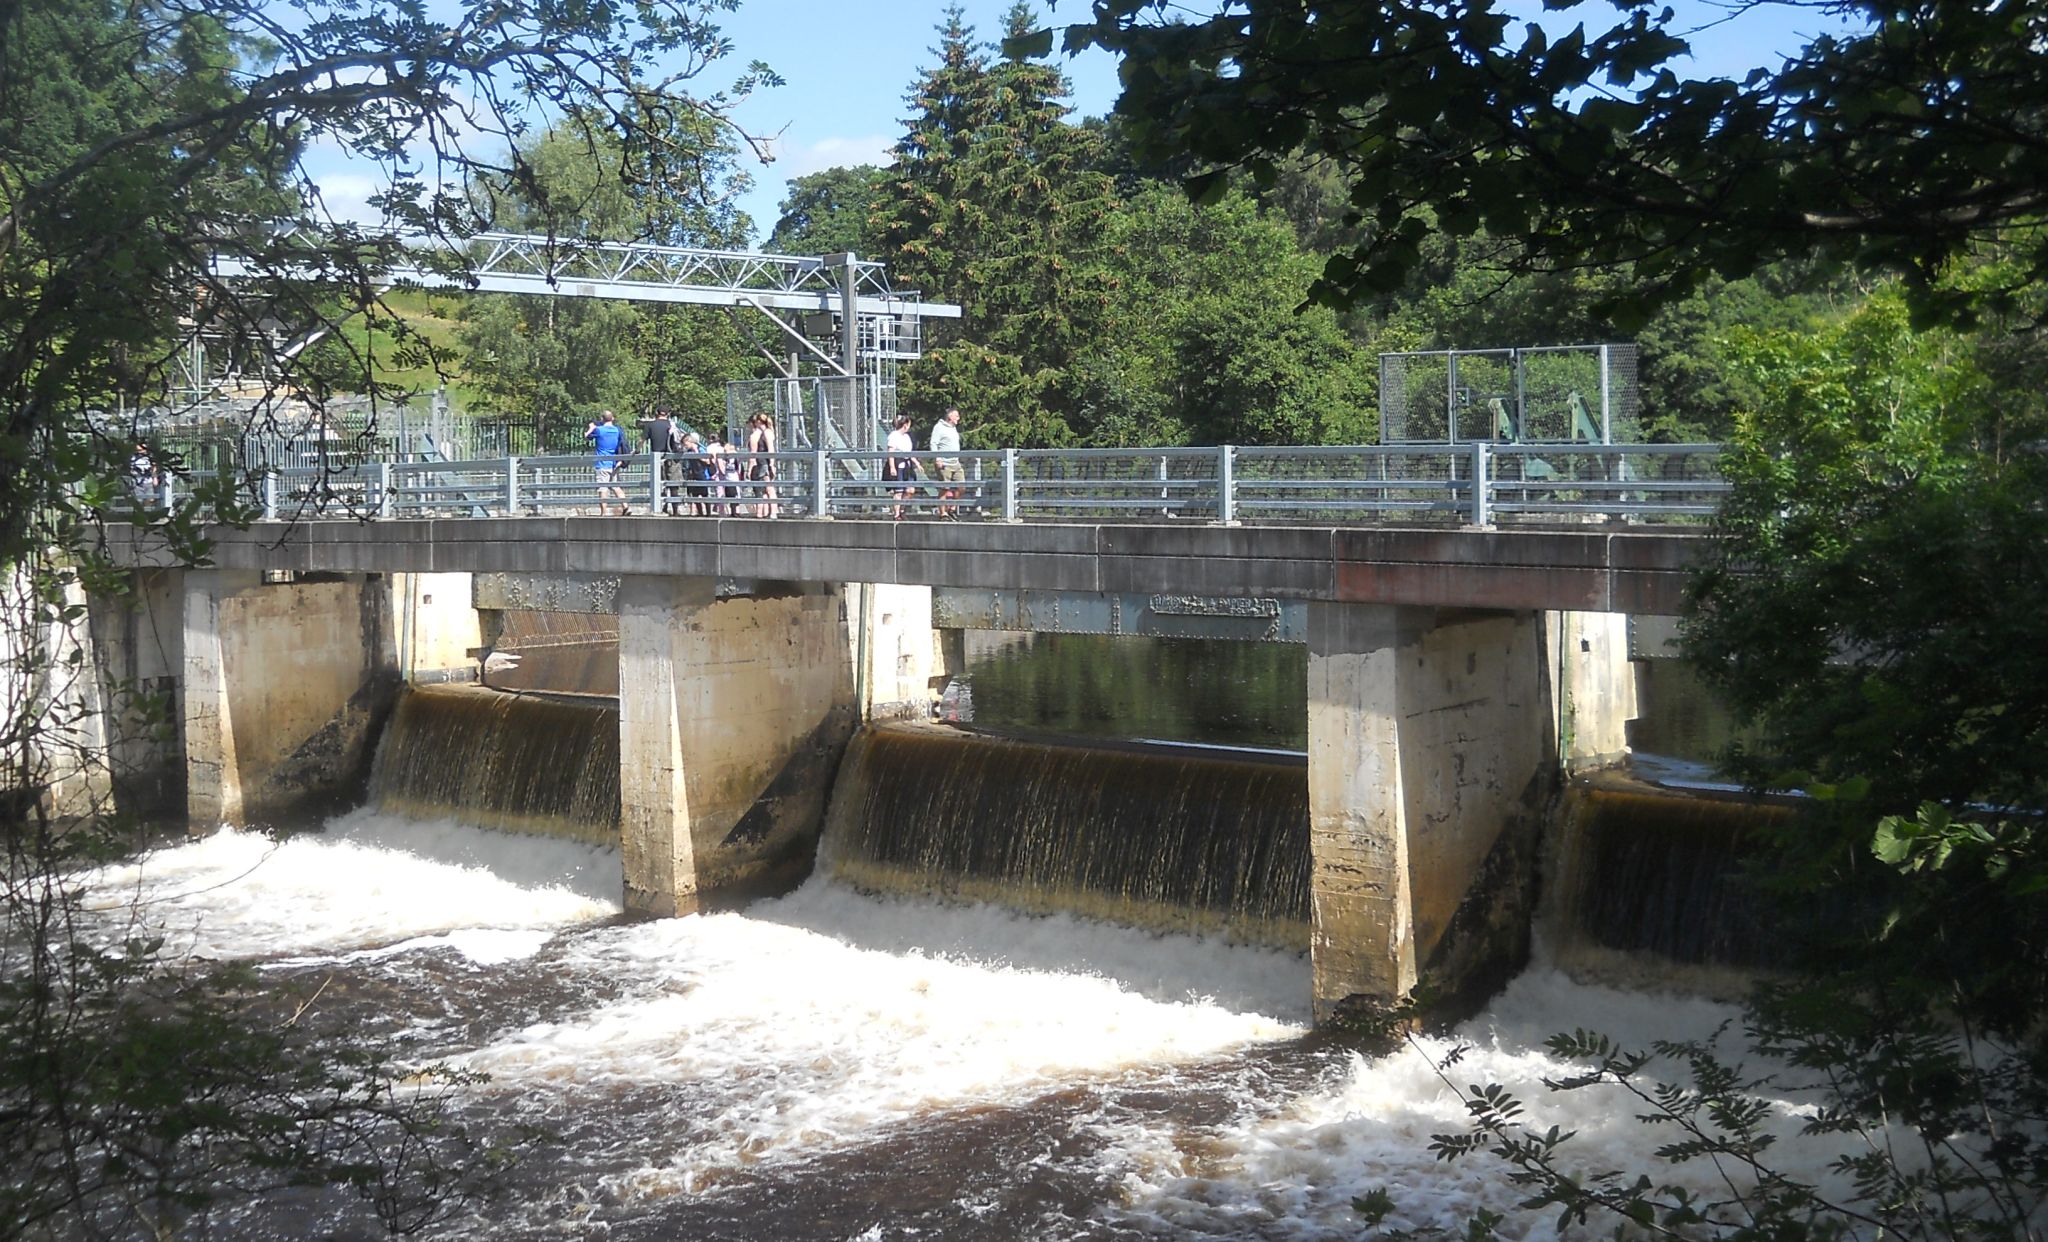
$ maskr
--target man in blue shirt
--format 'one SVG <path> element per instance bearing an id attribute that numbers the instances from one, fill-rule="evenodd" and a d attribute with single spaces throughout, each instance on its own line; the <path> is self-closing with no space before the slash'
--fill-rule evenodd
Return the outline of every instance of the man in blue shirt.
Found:
<path id="1" fill-rule="evenodd" d="M 617 484 L 621 464 L 618 455 L 624 443 L 624 432 L 616 423 L 613 411 L 607 409 L 586 428 L 585 438 L 595 447 L 594 465 L 600 516 L 609 513 L 606 503 L 607 491 L 619 501 L 618 515 L 626 515 L 625 490 Z"/>

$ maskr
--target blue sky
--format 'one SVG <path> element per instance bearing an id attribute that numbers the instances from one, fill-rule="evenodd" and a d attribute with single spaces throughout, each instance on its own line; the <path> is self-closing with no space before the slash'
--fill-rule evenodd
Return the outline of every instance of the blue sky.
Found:
<path id="1" fill-rule="evenodd" d="M 722 88 L 752 59 L 765 60 L 788 84 L 760 92 L 741 106 L 735 118 L 756 135 L 776 135 L 774 163 L 753 170 L 756 186 L 741 202 L 755 221 L 757 242 L 773 227 L 787 180 L 832 166 L 885 162 L 908 114 L 904 99 L 911 81 L 932 62 L 946 0 L 746 0 L 719 22 L 735 46 L 731 60 L 710 70 L 701 83 L 706 90 Z M 1680 33 L 1693 32 L 1697 73 L 1726 74 L 1774 61 L 1829 23 L 1823 13 L 1795 4 L 1762 4 L 1718 25 L 1730 7 L 1707 0 L 1674 0 Z M 1073 59 L 1054 54 L 1073 85 L 1076 115 L 1101 115 L 1113 107 L 1118 91 L 1115 61 L 1098 50 Z M 331 206 L 348 214 L 372 191 L 372 175 L 327 153 L 316 153 L 314 166 Z M 1532 0 L 1523 7 L 1558 33 L 1581 21 L 1597 31 L 1616 20 L 1616 10 L 1604 0 L 1591 0 L 1565 12 L 1547 14 Z M 981 41 L 994 42 L 1011 0 L 962 0 L 966 16 Z M 1088 0 L 1061 0 L 1048 19 L 1053 24 L 1084 19 Z"/>
<path id="2" fill-rule="evenodd" d="M 945 0 L 748 0 L 721 21 L 740 64 L 757 57 L 772 66 L 789 84 L 750 99 L 737 119 L 757 134 L 781 131 L 775 164 L 756 170 L 757 188 L 745 201 L 763 237 L 773 225 L 787 180 L 829 167 L 865 163 L 885 164 L 909 114 L 903 98 L 920 71 L 932 64 Z M 1105 53 L 1094 52 L 1072 61 L 1055 58 L 1074 84 L 1077 114 L 1100 115 L 1111 109 L 1118 91 L 1115 61 Z M 1011 0 L 962 0 L 967 20 L 982 41 L 995 42 Z M 1062 0 L 1052 16 L 1076 21 L 1086 12 L 1084 0 Z"/>
<path id="3" fill-rule="evenodd" d="M 920 70 L 930 65 L 946 0 L 745 0 L 739 11 L 721 20 L 739 65 L 756 58 L 769 62 L 789 83 L 749 101 L 739 117 L 754 132 L 782 132 L 775 164 L 756 170 L 757 187 L 744 201 L 762 237 L 772 228 L 787 180 L 831 166 L 886 162 L 907 113 L 903 96 Z M 1793 4 L 1760 4 L 1733 21 L 1721 22 L 1732 6 L 1700 0 L 1675 0 L 1679 31 L 1692 31 L 1697 72 L 1737 74 L 1800 46 L 1817 30 L 1833 25 L 1819 12 Z M 1076 116 L 1106 114 L 1119 92 L 1115 59 L 1098 50 L 1070 60 L 1056 52 L 1054 59 L 1074 84 Z M 1547 27 L 1560 32 L 1582 21 L 1595 32 L 1619 20 L 1611 4 L 1598 0 L 1543 17 Z M 967 19 L 983 42 L 996 41 L 1011 0 L 962 0 Z M 1088 0 L 1061 0 L 1048 12 L 1051 25 L 1086 19 Z M 1526 5 L 1531 16 L 1541 15 L 1539 4 Z"/>

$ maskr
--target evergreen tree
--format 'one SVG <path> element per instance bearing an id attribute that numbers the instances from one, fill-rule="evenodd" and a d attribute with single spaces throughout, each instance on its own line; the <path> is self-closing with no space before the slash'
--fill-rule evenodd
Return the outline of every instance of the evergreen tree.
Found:
<path id="1" fill-rule="evenodd" d="M 880 212 L 880 237 L 899 283 L 966 308 L 958 327 L 939 328 L 903 387 L 905 405 L 928 412 L 957 404 L 982 445 L 1060 444 L 1073 439 L 1076 407 L 1068 367 L 1077 344 L 1104 304 L 1082 277 L 1112 200 L 1110 179 L 1099 171 L 1099 136 L 1066 123 L 1068 84 L 1057 68 L 1021 59 L 990 63 L 956 5 L 946 13 L 935 67 L 922 75 L 909 98 L 913 111 L 897 151 L 896 175 Z M 1030 8 L 1019 2 L 1006 16 L 1006 34 L 1021 35 L 1034 23 Z"/>

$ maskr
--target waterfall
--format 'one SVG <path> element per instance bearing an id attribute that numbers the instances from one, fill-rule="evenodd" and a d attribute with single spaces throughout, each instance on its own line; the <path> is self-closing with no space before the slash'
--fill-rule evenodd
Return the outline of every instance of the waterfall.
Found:
<path id="1" fill-rule="evenodd" d="M 1552 873 L 1556 891 L 1549 915 L 1550 936 L 1562 964 L 1579 968 L 1624 955 L 1649 955 L 1666 964 L 1747 969 L 1782 964 L 1785 929 L 1743 872 L 1753 835 L 1789 814 L 1788 806 L 1742 798 L 1702 796 L 1611 780 L 1574 788 L 1553 827 L 1557 844 Z"/>
<path id="2" fill-rule="evenodd" d="M 379 746 L 371 784 L 371 801 L 382 810 L 422 819 L 452 818 L 481 827 L 617 845 L 620 813 L 618 707 L 613 700 L 508 693 L 468 686 L 415 687 L 403 694 Z"/>
<path id="3" fill-rule="evenodd" d="M 828 815 L 820 867 L 844 882 L 866 890 L 919 892 L 1043 912 L 1064 911 L 1147 928 L 1220 933 L 1241 941 L 1292 948 L 1307 946 L 1309 858 L 1306 767 L 1300 756 L 1135 743 L 1083 745 L 972 734 L 935 726 L 883 725 L 863 730 L 848 750 Z"/>

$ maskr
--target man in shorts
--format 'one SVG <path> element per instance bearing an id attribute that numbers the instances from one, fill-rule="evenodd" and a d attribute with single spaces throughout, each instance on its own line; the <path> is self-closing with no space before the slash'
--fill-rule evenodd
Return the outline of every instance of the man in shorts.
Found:
<path id="1" fill-rule="evenodd" d="M 938 517 L 950 520 L 958 520 L 957 505 L 952 503 L 960 497 L 965 478 L 964 470 L 960 458 L 942 455 L 935 458 L 934 465 L 944 486 L 939 496 Z M 949 408 L 933 428 L 929 440 L 929 449 L 935 454 L 958 453 L 962 447 L 958 425 L 961 417 L 958 408 Z"/>
<path id="2" fill-rule="evenodd" d="M 626 514 L 625 491 L 617 482 L 621 465 L 619 454 L 624 444 L 624 430 L 617 425 L 613 411 L 606 409 L 586 429 L 585 437 L 595 448 L 594 467 L 600 516 L 610 513 L 606 505 L 607 492 L 618 501 L 618 515 Z"/>

